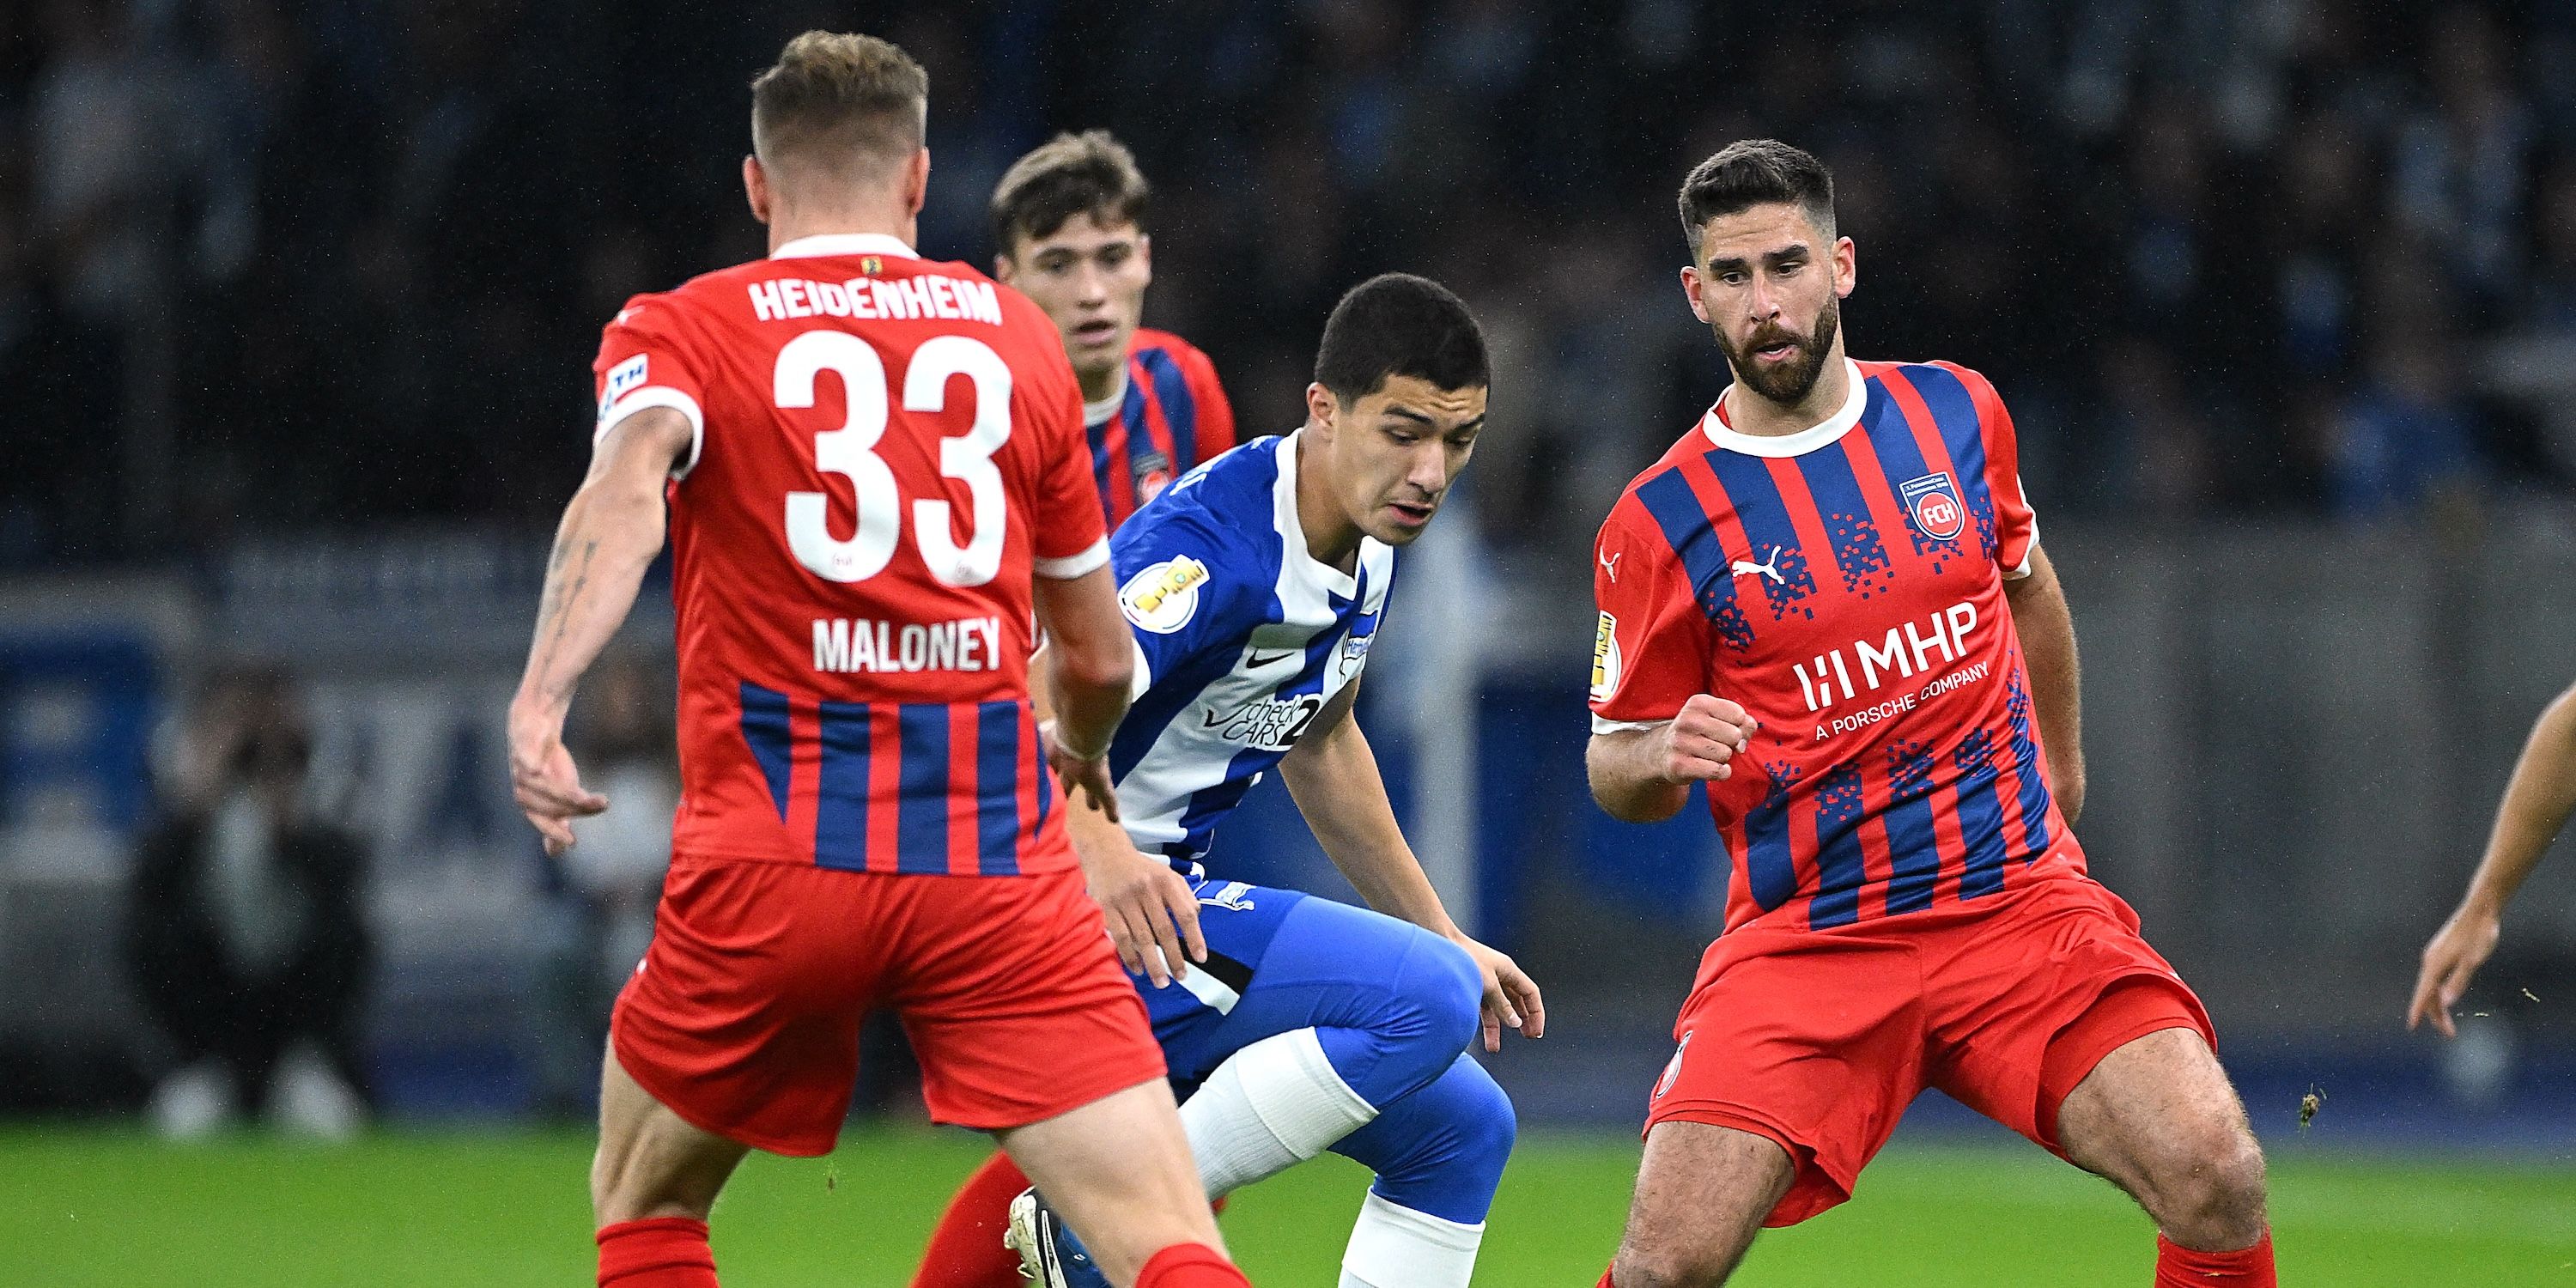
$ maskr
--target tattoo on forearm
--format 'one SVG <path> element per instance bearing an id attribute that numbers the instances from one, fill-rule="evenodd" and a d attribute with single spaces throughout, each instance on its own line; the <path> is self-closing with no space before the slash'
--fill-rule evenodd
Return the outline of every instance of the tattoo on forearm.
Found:
<path id="1" fill-rule="evenodd" d="M 596 537 L 579 541 L 577 557 L 573 541 L 559 541 L 550 559 L 546 587 L 541 603 L 538 630 L 540 640 L 534 661 L 539 676 L 544 679 L 557 650 L 572 621 L 572 609 L 586 587 L 591 564 L 599 546 Z M 568 697 L 569 684 L 547 682 L 546 690 L 550 697 Z M 572 565 L 569 585 L 564 584 L 567 565 Z"/>

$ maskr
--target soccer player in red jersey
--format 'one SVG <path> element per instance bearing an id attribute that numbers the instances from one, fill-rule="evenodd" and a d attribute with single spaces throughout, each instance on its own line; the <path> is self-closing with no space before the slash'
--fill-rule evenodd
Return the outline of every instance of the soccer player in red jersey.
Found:
<path id="1" fill-rule="evenodd" d="M 1143 228 L 1150 189 L 1128 150 L 1104 130 L 1060 135 L 1023 156 L 1004 174 L 990 200 L 998 279 L 1028 294 L 1055 322 L 1083 390 L 1085 424 L 1099 489 L 1112 529 L 1181 474 L 1235 446 L 1234 416 L 1208 356 L 1176 335 L 1140 326 L 1144 294 L 1151 280 L 1151 240 Z"/>
<path id="2" fill-rule="evenodd" d="M 743 170 L 752 212 L 768 226 L 770 257 L 635 299 L 607 326 L 596 368 L 600 412 L 593 465 L 559 529 L 529 664 L 509 720 L 518 801 L 554 853 L 574 843 L 571 821 L 607 804 L 583 787 L 559 734 L 578 679 L 623 618 L 668 525 L 673 546 L 683 792 L 654 941 L 615 1007 L 592 1182 L 603 1288 L 713 1288 L 705 1219 L 744 1152 L 828 1153 L 847 1109 L 864 1011 L 891 1005 L 908 1026 L 934 1118 L 991 1132 L 1052 1195 L 1077 1195 L 1103 1267 L 1120 1285 L 1208 1288 L 1246 1283 L 1222 1255 L 1152 1033 L 1081 881 L 1046 765 L 1107 799 L 1104 757 L 1126 700 L 1133 647 L 1113 596 L 1100 511 L 1079 435 L 1080 395 L 1053 328 L 1036 306 L 964 264 L 921 261 L 911 248 L 927 179 L 925 74 L 901 49 L 871 37 L 807 32 L 753 86 L 753 152 Z M 1043 743 L 1028 702 L 1032 619 L 1052 635 L 1059 724 Z"/>
<path id="3" fill-rule="evenodd" d="M 1151 190 L 1129 151 L 1105 130 L 1059 135 L 1020 158 L 1005 172 L 990 200 L 998 279 L 1028 294 L 1054 321 L 1083 392 L 1085 431 L 1107 523 L 1113 529 L 1182 473 L 1234 447 L 1234 417 L 1208 356 L 1176 335 L 1139 326 L 1151 269 L 1151 240 L 1142 227 Z M 1007 1156 L 997 1156 L 969 1177 L 929 1239 L 913 1288 L 1010 1288 L 1021 1281 L 1019 1258 L 1001 1242 L 1010 1203 L 1029 1183 Z"/>
<path id="4" fill-rule="evenodd" d="M 1681 277 L 1694 313 L 1711 327 L 1734 375 L 1718 404 L 1620 498 L 1599 535 L 1594 572 L 1599 611 L 1588 767 L 1596 801 L 1634 822 L 1671 817 L 1702 781 L 1733 871 L 1725 933 L 1709 948 L 1676 1026 L 1677 1050 L 1653 1090 L 1632 1213 L 1605 1287 L 1721 1284 L 1764 1225 L 1790 1225 L 1842 1202 L 1917 1093 L 1934 1086 L 2133 1195 L 2158 1224 L 2158 1288 L 2273 1285 L 2262 1161 L 2198 1000 L 2144 940 L 2128 906 L 2090 878 L 2071 828 L 2083 791 L 2073 624 L 2019 484 L 2013 422 L 1985 379 L 1955 365 L 1848 361 L 1838 307 L 1856 283 L 1853 242 L 1836 236 L 1830 175 L 1811 155 L 1772 140 L 1734 143 L 1691 172 L 1678 203 L 1694 260 Z"/>
<path id="5" fill-rule="evenodd" d="M 2576 811 L 2576 686 L 2558 695 L 2534 724 L 2497 810 L 2486 851 L 2459 906 L 2422 951 L 2419 977 L 2408 1009 L 2408 1029 L 2428 1020 L 2447 1037 L 2457 1037 L 2451 1010 L 2499 942 L 2503 910 Z"/>

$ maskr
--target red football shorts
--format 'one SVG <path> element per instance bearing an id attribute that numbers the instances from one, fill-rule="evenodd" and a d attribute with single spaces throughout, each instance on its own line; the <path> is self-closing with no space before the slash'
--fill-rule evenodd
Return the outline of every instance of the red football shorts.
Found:
<path id="1" fill-rule="evenodd" d="M 2057 1154 L 2056 1113 L 2067 1094 L 2111 1051 L 2150 1032 L 2188 1027 L 2215 1046 L 2214 1032 L 2199 1000 L 2140 935 L 2136 913 L 2106 888 L 2081 878 L 2045 880 L 1969 905 L 1948 904 L 1895 918 L 1818 931 L 1748 927 L 1718 938 L 1707 952 L 1674 1031 L 1680 1047 L 1655 1087 L 1646 1122 L 1704 1122 L 1764 1136 L 1783 1147 L 1796 1165 L 1791 1188 L 1765 1221 L 1771 1227 L 1795 1224 L 1847 1200 L 1860 1171 L 1891 1136 L 1904 1110 L 1926 1086 L 1937 1088 Z"/>
<path id="2" fill-rule="evenodd" d="M 922 1068 L 924 1099 L 934 1120 L 986 1131 L 1024 1126 L 1165 1075 L 1165 1065 L 1137 991 L 1120 966 L 1078 870 L 1008 877 L 868 873 L 771 862 L 681 858 L 667 874 L 650 949 L 615 1004 L 610 1037 L 617 1061 L 646 1091 L 695 1126 L 746 1145 L 790 1156 L 824 1155 L 834 1147 L 856 1079 L 861 1019 L 880 1005 L 898 1011 Z"/>

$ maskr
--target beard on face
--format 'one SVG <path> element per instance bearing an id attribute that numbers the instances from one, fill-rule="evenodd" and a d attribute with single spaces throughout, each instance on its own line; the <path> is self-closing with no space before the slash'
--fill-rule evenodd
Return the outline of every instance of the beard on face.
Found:
<path id="1" fill-rule="evenodd" d="M 1741 349 L 1731 343 L 1721 326 L 1712 329 L 1736 379 L 1770 402 L 1786 406 L 1798 403 L 1814 388 L 1838 331 L 1839 298 L 1829 296 L 1810 335 L 1803 336 L 1776 324 L 1753 335 Z M 1797 350 L 1795 358 L 1766 370 L 1751 360 L 1752 352 L 1785 340 Z"/>

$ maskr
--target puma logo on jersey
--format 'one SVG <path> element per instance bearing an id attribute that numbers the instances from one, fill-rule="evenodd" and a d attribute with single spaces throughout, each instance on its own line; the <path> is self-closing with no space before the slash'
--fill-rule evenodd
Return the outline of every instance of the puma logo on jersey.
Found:
<path id="1" fill-rule="evenodd" d="M 1598 556 L 1600 565 L 1604 570 L 1610 581 L 1615 583 L 1617 579 L 1617 567 L 1619 562 L 1624 556 L 1624 552 L 1617 553 L 1606 553 Z"/>
<path id="2" fill-rule="evenodd" d="M 1748 574 L 1760 574 L 1779 584 L 1785 584 L 1785 579 L 1776 566 L 1784 549 L 1773 545 L 1768 561 L 1756 564 L 1748 559 L 1732 560 L 1730 576 L 1742 576 Z"/>

